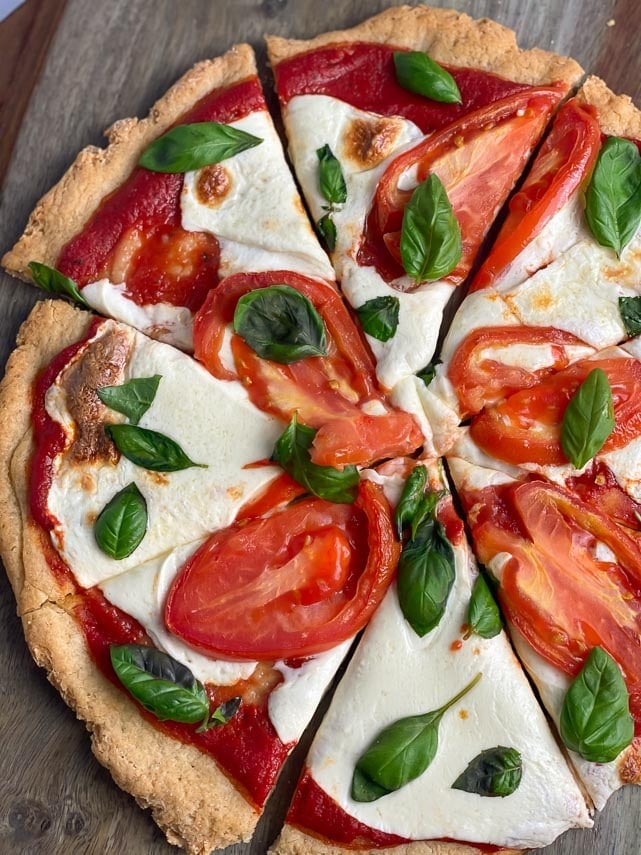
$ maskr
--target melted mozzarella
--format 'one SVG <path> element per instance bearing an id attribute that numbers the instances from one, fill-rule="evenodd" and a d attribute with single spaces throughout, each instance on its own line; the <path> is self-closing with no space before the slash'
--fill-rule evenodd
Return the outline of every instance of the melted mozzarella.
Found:
<path id="1" fill-rule="evenodd" d="M 438 457 L 446 453 L 455 442 L 459 432 L 459 413 L 438 396 L 433 394 L 432 387 L 435 382 L 434 379 L 428 388 L 422 380 L 412 374 L 398 382 L 392 391 L 390 399 L 395 406 L 413 415 L 420 427 L 425 439 L 422 455 L 427 458 Z"/>

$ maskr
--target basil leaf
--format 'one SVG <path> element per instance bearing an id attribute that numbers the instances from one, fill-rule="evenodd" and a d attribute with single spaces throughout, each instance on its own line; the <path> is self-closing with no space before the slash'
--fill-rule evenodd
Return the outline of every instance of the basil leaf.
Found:
<path id="1" fill-rule="evenodd" d="M 147 529 L 148 517 L 146 501 L 136 484 L 132 482 L 116 494 L 112 498 L 99 514 L 94 524 L 94 536 L 99 549 L 114 560 L 120 560 L 132 554 L 144 538 Z"/>
<path id="2" fill-rule="evenodd" d="M 319 314 L 309 299 L 294 288 L 286 285 L 276 285 L 248 292 L 238 300 L 233 319 L 234 329 L 261 358 L 269 359 L 282 364 L 289 364 L 308 357 L 327 356 L 327 346 L 324 324 Z"/>
<path id="3" fill-rule="evenodd" d="M 121 453 L 128 459 L 137 465 L 149 470 L 163 472 L 173 472 L 192 467 L 207 468 L 207 464 L 193 463 L 176 442 L 163 434 L 156 431 L 127 424 L 114 424 L 105 426 L 105 430 Z"/>
<path id="4" fill-rule="evenodd" d="M 634 297 L 619 297 L 618 301 L 619 311 L 628 336 L 636 336 L 641 334 L 641 297 L 636 296 Z"/>
<path id="5" fill-rule="evenodd" d="M 370 299 L 356 309 L 357 314 L 364 332 L 376 339 L 384 342 L 389 340 L 395 335 L 399 321 L 400 300 L 394 296 L 388 295 Z"/>
<path id="6" fill-rule="evenodd" d="M 31 261 L 28 266 L 31 272 L 34 283 L 43 290 L 49 293 L 69 297 L 75 302 L 83 306 L 88 307 L 88 303 L 82 295 L 75 282 L 71 279 L 65 276 L 57 270 L 39 262 Z"/>
<path id="7" fill-rule="evenodd" d="M 317 431 L 299 422 L 295 413 L 290 423 L 275 444 L 272 460 L 277 463 L 300 484 L 314 495 L 336 503 L 354 503 L 356 496 L 356 489 L 359 483 L 358 469 L 352 465 L 345 466 L 342 471 L 330 466 L 322 466 L 311 462 L 310 449 Z"/>
<path id="8" fill-rule="evenodd" d="M 137 425 L 142 417 L 150 407 L 154 399 L 161 379 L 161 375 L 155 375 L 145 378 L 137 378 L 121 385 L 101 387 L 96 390 L 98 396 L 103 403 L 110 408 L 127 416 L 131 424 Z"/>
<path id="9" fill-rule="evenodd" d="M 503 627 L 500 611 L 483 576 L 479 574 L 474 585 L 468 609 L 467 623 L 474 632 L 484 638 L 492 638 L 499 634 Z"/>
<path id="10" fill-rule="evenodd" d="M 357 761 L 352 781 L 351 796 L 355 801 L 372 801 L 398 789 L 423 774 L 433 760 L 438 747 L 438 728 L 443 715 L 475 686 L 481 678 L 480 672 L 468 685 L 439 709 L 423 714 L 400 719 L 385 728 Z M 382 791 L 376 795 L 376 786 Z"/>
<path id="11" fill-rule="evenodd" d="M 608 378 L 602 369 L 596 368 L 591 371 L 572 397 L 568 404 L 562 421 L 560 438 L 563 451 L 566 457 L 577 469 L 581 469 L 601 448 L 615 427 L 613 400 Z"/>
<path id="12" fill-rule="evenodd" d="M 521 782 L 522 774 L 522 761 L 520 753 L 516 749 L 500 746 L 483 751 L 474 758 L 452 785 L 452 788 L 488 797 L 505 797 L 515 792 Z"/>
<path id="13" fill-rule="evenodd" d="M 611 656 L 599 646 L 591 650 L 581 671 L 571 684 L 564 699 L 560 721 L 560 734 L 565 745 L 590 762 L 605 763 L 613 761 L 631 742 L 634 736 L 634 724 L 629 709 L 629 695 L 619 666 Z"/>
<path id="14" fill-rule="evenodd" d="M 327 249 L 331 252 L 335 251 L 337 236 L 336 226 L 332 218 L 332 212 L 327 212 L 317 221 L 317 228 L 319 233 L 326 245 Z"/>
<path id="15" fill-rule="evenodd" d="M 209 719 L 209 701 L 203 685 L 194 676 L 190 670 L 172 657 L 152 647 L 129 644 L 131 645 L 110 645 L 110 657 L 116 675 L 125 688 L 149 711 L 162 721 L 169 720 L 184 723 L 196 723 Z"/>
<path id="16" fill-rule="evenodd" d="M 641 155 L 633 142 L 617 137 L 609 137 L 601 148 L 586 194 L 586 219 L 592 233 L 599 244 L 613 248 L 618 256 L 633 237 L 641 221 Z"/>
<path id="17" fill-rule="evenodd" d="M 203 732 L 209 729 L 220 726 L 225 724 L 235 715 L 239 708 L 242 700 L 240 696 L 236 696 L 221 704 L 210 714 L 205 718 L 197 729 L 197 733 Z"/>
<path id="18" fill-rule="evenodd" d="M 396 508 L 394 518 L 399 539 L 402 538 L 404 527 L 411 525 L 421 504 L 427 484 L 427 471 L 424 466 L 418 465 L 411 472 L 406 480 L 405 484 Z"/>
<path id="19" fill-rule="evenodd" d="M 152 142 L 139 159 L 139 165 L 152 171 L 164 173 L 182 173 L 220 162 L 248 149 L 259 145 L 263 140 L 244 131 L 216 122 L 203 122 L 176 126 L 165 134 Z"/>
<path id="20" fill-rule="evenodd" d="M 436 359 L 430 363 L 424 368 L 415 375 L 423 382 L 426 387 L 430 385 L 435 376 L 436 372 L 436 367 L 441 361 L 440 359 Z"/>
<path id="21" fill-rule="evenodd" d="M 404 210 L 400 243 L 401 258 L 405 272 L 417 282 L 438 280 L 450 273 L 460 261 L 462 254 L 462 243 L 460 226 L 451 206 L 445 189 L 437 175 L 431 174 L 425 181 L 417 186 Z"/>
<path id="22" fill-rule="evenodd" d="M 422 637 L 436 627 L 443 616 L 455 577 L 455 564 L 453 550 L 448 540 L 442 525 L 430 516 L 421 521 L 415 536 L 403 547 L 398 566 L 398 591 L 399 603 L 404 616 L 415 632 Z"/>
<path id="23" fill-rule="evenodd" d="M 462 103 L 461 93 L 452 75 L 434 61 L 425 53 L 418 51 L 395 51 L 393 55 L 397 81 L 403 88 L 436 101 L 447 103 Z"/>
<path id="24" fill-rule="evenodd" d="M 327 144 L 317 150 L 317 155 L 319 162 L 319 184 L 320 190 L 324 198 L 331 204 L 342 204 L 346 202 L 347 196 L 347 190 L 344 176 L 339 161 L 332 152 L 330 146 Z"/>

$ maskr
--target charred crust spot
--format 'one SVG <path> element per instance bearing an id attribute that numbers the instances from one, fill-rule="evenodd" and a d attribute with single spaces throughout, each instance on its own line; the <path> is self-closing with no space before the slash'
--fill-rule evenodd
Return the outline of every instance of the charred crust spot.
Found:
<path id="1" fill-rule="evenodd" d="M 624 784 L 637 784 L 641 783 L 641 740 L 635 739 L 631 747 L 625 753 L 619 764 L 619 772 L 621 780 Z"/>
<path id="2" fill-rule="evenodd" d="M 345 156 L 363 168 L 372 168 L 377 165 L 390 154 L 401 131 L 401 124 L 394 119 L 383 118 L 376 120 L 367 120 L 361 118 L 352 120 L 345 136 Z"/>
<path id="3" fill-rule="evenodd" d="M 231 179 L 227 170 L 222 164 L 218 163 L 204 167 L 200 171 L 196 182 L 195 189 L 197 198 L 200 203 L 213 207 L 217 206 L 225 197 L 231 189 L 232 184 Z"/>

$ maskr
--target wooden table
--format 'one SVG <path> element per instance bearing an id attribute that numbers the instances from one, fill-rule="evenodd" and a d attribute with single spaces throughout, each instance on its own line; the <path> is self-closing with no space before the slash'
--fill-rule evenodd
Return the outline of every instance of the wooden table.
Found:
<path id="1" fill-rule="evenodd" d="M 101 130 L 122 116 L 143 115 L 155 99 L 195 61 L 221 53 L 236 41 L 250 41 L 256 48 L 268 89 L 272 87 L 262 42 L 264 32 L 306 38 L 324 30 L 347 27 L 392 4 L 383 0 L 354 0 L 345 3 L 304 0 L 67 0 L 28 104 L 4 186 L 0 211 L 0 249 L 7 249 L 19 235 L 35 202 L 63 172 L 83 145 L 101 143 Z M 53 855 L 76 853 L 170 853 L 171 849 L 153 823 L 111 780 L 90 754 L 88 735 L 33 663 L 25 646 L 13 599 L 4 575 L 0 575 L 0 853 L 35 853 Z M 448 4 L 478 17 L 489 16 L 515 29 L 523 46 L 537 46 L 572 55 L 616 90 L 626 92 L 641 104 L 641 17 L 633 0 L 459 0 Z M 641 792 L 628 787 L 613 798 L 592 832 L 571 832 L 545 850 L 546 855 L 638 855 L 641 851 Z M 0 273 L 0 359 L 3 366 L 19 326 L 39 294 Z M 18 113 L 49 28 L 54 27 L 62 2 L 43 0 L 50 18 L 38 18 L 41 40 L 23 41 L 21 63 L 0 103 L 11 97 Z M 285 809 L 284 795 L 262 821 L 251 845 L 231 847 L 228 853 L 264 853 L 275 835 Z M 284 774 L 290 788 L 296 776 L 295 762 Z M 5 38 L 3 61 L 11 60 Z"/>

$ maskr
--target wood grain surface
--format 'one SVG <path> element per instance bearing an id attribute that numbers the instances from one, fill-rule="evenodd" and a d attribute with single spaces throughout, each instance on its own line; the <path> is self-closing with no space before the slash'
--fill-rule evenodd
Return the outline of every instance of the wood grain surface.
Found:
<path id="1" fill-rule="evenodd" d="M 195 61 L 221 53 L 236 41 L 248 41 L 256 47 L 267 87 L 273 89 L 261 37 L 266 33 L 303 37 L 354 24 L 393 3 L 376 0 L 337 2 L 308 0 L 68 0 L 27 110 L 0 200 L 0 250 L 7 249 L 19 235 L 36 200 L 57 180 L 82 146 L 101 143 L 101 130 L 122 116 L 143 115 L 157 97 Z M 67 855 L 71 853 L 168 853 L 173 851 L 149 817 L 115 786 L 91 755 L 87 734 L 29 658 L 6 577 L 0 577 L 0 853 Z M 489 16 L 515 29 L 522 47 L 537 46 L 574 56 L 585 68 L 603 77 L 609 85 L 641 102 L 641 17 L 633 0 L 478 0 L 438 4 L 461 9 L 476 17 Z M 546 855 L 639 855 L 641 851 L 641 789 L 626 788 L 613 798 L 591 832 L 570 832 L 544 851 Z M 39 296 L 36 291 L 0 273 L 0 365 L 4 365 L 19 325 Z M 303 753 L 301 749 L 288 768 L 251 845 L 229 847 L 228 855 L 264 853 L 277 832 Z"/>

